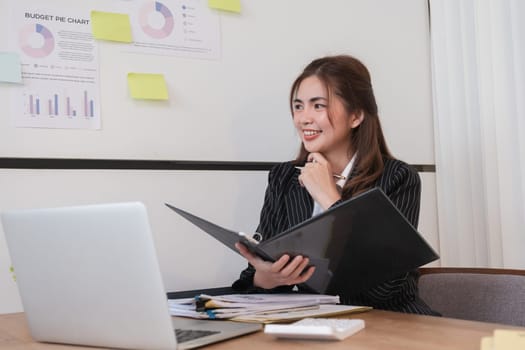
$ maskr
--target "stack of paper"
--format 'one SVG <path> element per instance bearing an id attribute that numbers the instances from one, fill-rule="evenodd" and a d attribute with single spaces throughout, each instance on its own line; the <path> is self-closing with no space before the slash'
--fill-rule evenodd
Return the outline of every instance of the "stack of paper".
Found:
<path id="1" fill-rule="evenodd" d="M 281 321 L 292 321 L 300 318 L 331 315 L 352 312 L 365 311 L 372 308 L 341 305 L 336 305 L 340 301 L 338 296 L 311 294 L 233 294 L 217 296 L 213 296 L 202 294 L 194 298 L 174 299 L 169 300 L 170 315 L 206 319 L 230 319 L 238 321 L 267 323 Z"/>
<path id="2" fill-rule="evenodd" d="M 345 314 L 368 311 L 372 309 L 372 307 L 364 306 L 338 305 L 332 304 L 322 304 L 315 308 L 299 310 L 277 311 L 269 312 L 240 316 L 231 319 L 231 320 L 243 322 L 265 323 L 290 322 L 303 319 L 304 318 L 337 316 Z"/>

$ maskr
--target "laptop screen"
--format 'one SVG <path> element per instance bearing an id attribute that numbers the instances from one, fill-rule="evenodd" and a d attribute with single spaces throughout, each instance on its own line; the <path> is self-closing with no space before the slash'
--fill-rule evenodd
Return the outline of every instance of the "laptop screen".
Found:
<path id="1" fill-rule="evenodd" d="M 176 348 L 176 342 L 149 224 L 146 209 L 142 203 L 118 203 L 97 205 L 6 212 L 2 213 L 2 221 L 24 309 L 33 339 L 40 341 L 123 348 L 141 348 L 145 349 Z"/>

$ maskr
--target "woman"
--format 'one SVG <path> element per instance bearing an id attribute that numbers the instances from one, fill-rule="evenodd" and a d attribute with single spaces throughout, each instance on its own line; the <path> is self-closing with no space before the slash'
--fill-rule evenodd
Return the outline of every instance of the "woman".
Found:
<path id="1" fill-rule="evenodd" d="M 358 59 L 346 55 L 322 57 L 310 63 L 292 85 L 290 101 L 294 125 L 302 141 L 301 148 L 295 161 L 276 165 L 269 173 L 269 181 L 257 231 L 266 239 L 284 231 L 338 203 L 374 187 L 380 187 L 412 224 L 417 227 L 420 202 L 420 177 L 408 164 L 394 158 L 388 150 L 380 124 L 369 72 Z M 297 256 L 292 259 L 288 255 L 284 255 L 274 263 L 267 262 L 252 254 L 242 245 L 238 243 L 237 248 L 249 263 L 249 267 L 241 273 L 240 279 L 233 284 L 233 288 L 239 291 L 268 289 L 284 291 L 308 280 L 314 272 L 314 267 L 307 268 L 309 261 L 307 257 Z M 366 305 L 381 309 L 422 314 L 436 315 L 417 295 L 417 272 L 414 271 L 358 294 L 352 294 L 350 287 L 339 293 L 344 304 Z"/>

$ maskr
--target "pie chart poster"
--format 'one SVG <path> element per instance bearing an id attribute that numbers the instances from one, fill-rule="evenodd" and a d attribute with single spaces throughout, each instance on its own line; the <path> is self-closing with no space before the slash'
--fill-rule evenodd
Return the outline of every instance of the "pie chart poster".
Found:
<path id="1" fill-rule="evenodd" d="M 132 26 L 134 44 L 125 49 L 139 53 L 169 55 L 201 59 L 220 60 L 220 22 L 218 13 L 209 8 L 206 0 L 161 0 L 157 1 L 145 0 L 146 1 L 120 2 L 121 12 L 129 13 Z"/>
<path id="2" fill-rule="evenodd" d="M 36 0 L 19 2 L 12 0 L 10 4 L 11 10 L 9 40 L 11 50 L 18 52 L 20 56 L 23 84 L 12 89 L 12 114 L 15 126 L 20 127 L 79 129 L 100 129 L 100 124 L 98 54 L 96 42 L 92 39 L 90 23 L 90 11 L 88 7 L 76 6 L 70 9 L 51 5 L 41 6 L 41 1 Z"/>

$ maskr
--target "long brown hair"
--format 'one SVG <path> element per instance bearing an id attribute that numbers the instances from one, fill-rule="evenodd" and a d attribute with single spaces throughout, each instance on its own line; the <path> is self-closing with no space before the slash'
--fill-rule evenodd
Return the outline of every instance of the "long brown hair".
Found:
<path id="1" fill-rule="evenodd" d="M 309 64 L 293 83 L 290 94 L 290 105 L 293 113 L 293 102 L 298 88 L 303 80 L 311 76 L 315 76 L 324 83 L 328 91 L 328 100 L 333 96 L 339 96 L 349 115 L 354 113 L 358 114 L 363 113 L 364 117 L 360 125 L 352 130 L 348 136 L 350 139 L 352 148 L 357 155 L 352 172 L 352 177 L 345 185 L 343 189 L 343 198 L 347 198 L 371 188 L 384 170 L 384 158 L 393 158 L 385 142 L 379 119 L 375 97 L 373 91 L 369 72 L 365 65 L 357 59 L 348 55 L 339 55 L 316 59 Z M 302 143 L 300 150 L 295 161 L 296 164 L 303 164 L 307 161 L 308 152 Z M 327 105 L 330 118 L 330 100 Z"/>

